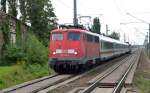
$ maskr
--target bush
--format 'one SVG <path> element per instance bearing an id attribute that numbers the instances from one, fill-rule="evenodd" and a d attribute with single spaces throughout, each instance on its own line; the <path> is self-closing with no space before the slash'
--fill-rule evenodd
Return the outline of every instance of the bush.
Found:
<path id="1" fill-rule="evenodd" d="M 18 62 L 26 60 L 25 58 L 26 58 L 25 54 L 20 47 L 15 46 L 11 46 L 10 48 L 9 46 L 3 55 L 3 58 L 5 63 L 2 64 L 16 64 Z"/>
<path id="2" fill-rule="evenodd" d="M 37 38 L 34 34 L 30 33 L 27 34 L 27 39 L 25 40 L 26 41 L 21 44 L 23 45 L 9 46 L 7 47 L 3 55 L 3 60 L 5 61 L 1 63 L 4 64 L 15 64 L 19 62 L 24 62 L 24 61 L 28 64 L 32 64 L 36 63 L 39 64 L 43 64 L 47 62 L 48 60 L 48 48 L 43 45 Z"/>

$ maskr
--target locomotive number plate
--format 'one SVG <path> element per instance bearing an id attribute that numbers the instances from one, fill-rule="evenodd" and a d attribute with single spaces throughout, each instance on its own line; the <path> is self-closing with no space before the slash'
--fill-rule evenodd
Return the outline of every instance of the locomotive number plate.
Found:
<path id="1" fill-rule="evenodd" d="M 63 53 L 68 53 L 68 50 L 63 50 Z"/>

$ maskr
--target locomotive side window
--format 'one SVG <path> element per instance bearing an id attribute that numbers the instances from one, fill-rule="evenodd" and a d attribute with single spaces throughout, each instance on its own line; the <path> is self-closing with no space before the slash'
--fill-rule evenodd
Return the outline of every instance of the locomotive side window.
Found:
<path id="1" fill-rule="evenodd" d="M 63 34 L 61 33 L 53 33 L 52 36 L 52 40 L 63 40 Z"/>
<path id="2" fill-rule="evenodd" d="M 73 32 L 69 32 L 68 35 L 68 40 L 74 40 L 72 41 L 80 40 L 81 34 L 79 33 Z"/>
<path id="3" fill-rule="evenodd" d="M 87 33 L 87 41 L 89 42 L 93 42 L 93 36 L 92 35 L 88 35 Z"/>
<path id="4" fill-rule="evenodd" d="M 94 39 L 96 43 L 99 43 L 99 37 L 95 36 Z"/>

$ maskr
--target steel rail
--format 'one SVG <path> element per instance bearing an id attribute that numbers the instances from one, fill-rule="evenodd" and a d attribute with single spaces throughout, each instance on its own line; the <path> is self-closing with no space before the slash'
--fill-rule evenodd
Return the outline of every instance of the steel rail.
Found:
<path id="1" fill-rule="evenodd" d="M 82 93 L 89 93 L 99 85 L 99 82 L 109 75 L 119 67 L 125 62 L 126 62 L 130 59 L 133 58 L 133 55 L 130 55 L 130 56 L 124 59 L 118 64 L 114 67 L 108 71 L 102 76 L 97 80 L 94 82 L 96 83 L 94 83 L 82 91 Z"/>
<path id="2" fill-rule="evenodd" d="M 2 90 L 3 93 L 10 93 L 19 89 L 27 87 L 27 86 L 41 82 L 54 77 L 59 76 L 59 74 L 55 74 L 55 75 L 48 76 L 38 79 L 26 82 L 22 84 L 17 85 L 13 87 Z M 124 59 L 120 60 L 122 61 L 126 59 L 125 57 Z M 130 57 L 129 55 L 127 58 Z M 47 88 L 46 86 L 45 88 Z M 35 92 L 34 90 L 33 92 Z M 89 70 L 89 72 L 90 72 L 90 71 Z M 43 89 L 43 88 L 42 87 L 42 89 Z M 38 89 L 38 91 L 39 91 L 39 90 Z"/>
<path id="3" fill-rule="evenodd" d="M 56 89 L 61 86 L 66 85 L 66 84 L 74 81 L 80 78 L 85 76 L 86 75 L 87 75 L 92 72 L 93 72 L 99 68 L 103 67 L 107 65 L 110 65 L 109 61 L 107 64 L 104 64 L 97 67 L 85 73 L 82 74 L 84 75 L 80 75 L 76 77 L 70 79 L 59 84 L 53 85 L 55 86 L 50 86 L 50 87 L 45 89 L 38 92 L 36 93 L 48 93 L 55 89 Z M 122 58 L 121 56 L 121 59 L 119 59 L 119 60 L 118 62 L 116 58 L 117 63 L 123 60 L 128 57 L 130 56 L 128 55 L 127 55 Z M 115 60 L 114 59 L 114 61 L 115 61 Z M 111 62 L 111 64 L 112 64 L 112 63 Z M 114 66 L 114 65 L 113 64 L 113 66 Z"/>
<path id="4" fill-rule="evenodd" d="M 133 61 L 129 66 L 127 70 L 123 76 L 119 81 L 115 88 L 114 89 L 112 93 L 120 93 L 120 91 L 128 75 L 128 74 L 131 70 L 134 64 L 138 61 L 140 54 L 138 54 L 138 58 L 136 60 L 136 56 L 133 60 Z"/>
<path id="5" fill-rule="evenodd" d="M 20 89 L 30 85 L 35 84 L 42 81 L 55 77 L 59 75 L 60 74 L 55 74 L 53 75 L 47 76 L 34 80 L 23 83 L 9 88 L 3 89 L 2 92 L 6 93 L 14 91 L 18 89 Z"/>
<path id="6" fill-rule="evenodd" d="M 31 86 L 35 84 L 43 81 L 54 77 L 59 76 L 59 74 L 54 74 L 54 75 L 42 77 L 42 78 L 30 81 L 17 85 L 12 87 L 1 90 L 0 92 L 7 93 L 13 92 L 23 88 L 25 88 L 31 85 Z M 35 90 L 32 92 L 38 91 L 40 90 Z M 45 88 L 47 88 L 46 86 Z M 107 64 L 106 63 L 106 65 L 107 65 Z M 42 89 L 43 89 L 43 88 L 42 87 Z"/>

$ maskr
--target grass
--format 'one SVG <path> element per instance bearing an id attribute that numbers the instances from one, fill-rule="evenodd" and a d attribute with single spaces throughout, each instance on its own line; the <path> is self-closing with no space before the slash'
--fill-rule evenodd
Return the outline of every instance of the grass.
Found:
<path id="1" fill-rule="evenodd" d="M 2 76 L 8 73 L 10 73 L 14 71 L 15 69 L 16 71 L 16 66 L 0 66 L 0 76 Z"/>
<path id="2" fill-rule="evenodd" d="M 0 89 L 2 89 L 12 86 L 25 82 L 31 80 L 43 77 L 44 76 L 46 76 L 54 73 L 54 71 L 50 69 L 49 71 L 47 64 L 43 65 L 36 64 L 32 65 L 22 65 L 20 64 L 15 66 L 9 67 L 10 66 L 6 67 L 0 67 Z"/>
<path id="3" fill-rule="evenodd" d="M 135 74 L 134 83 L 135 86 L 139 92 L 137 93 L 150 93 L 150 71 L 149 67 L 150 63 L 148 62 L 150 62 L 148 57 L 145 52 L 144 52 L 142 56 L 141 57 L 141 62 L 144 62 L 142 64 L 144 65 L 139 65 L 139 67 Z"/>
<path id="4" fill-rule="evenodd" d="M 139 93 L 150 93 L 150 79 L 147 79 L 145 78 L 141 75 L 136 75 L 135 82 L 135 84 L 137 87 L 141 92 Z"/>

